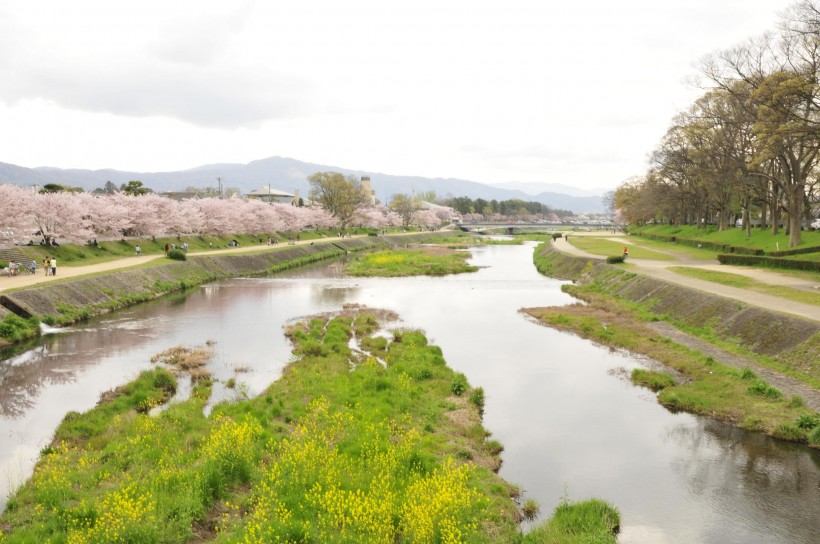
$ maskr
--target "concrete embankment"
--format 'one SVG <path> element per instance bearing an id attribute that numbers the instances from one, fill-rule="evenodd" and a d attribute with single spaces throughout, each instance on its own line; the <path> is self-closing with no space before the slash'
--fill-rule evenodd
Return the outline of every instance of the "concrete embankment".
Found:
<path id="1" fill-rule="evenodd" d="M 599 260 L 569 255 L 546 245 L 539 250 L 542 258 L 541 271 L 555 277 L 572 280 L 580 284 L 594 284 L 611 295 L 639 304 L 648 311 L 659 316 L 667 316 L 674 321 L 690 327 L 709 330 L 718 338 L 730 343 L 737 343 L 755 353 L 777 357 L 789 357 L 791 352 L 800 350 L 799 358 L 812 367 L 800 369 L 810 375 L 820 375 L 820 323 L 783 314 L 628 271 Z"/>
<path id="2" fill-rule="evenodd" d="M 369 237 L 323 241 L 315 244 L 280 247 L 268 251 L 244 254 L 192 256 L 186 261 L 169 261 L 165 264 L 137 269 L 117 271 L 62 283 L 47 284 L 6 294 L 0 296 L 0 319 L 9 312 L 25 317 L 35 317 L 49 324 L 66 324 L 210 281 L 228 277 L 263 274 L 324 259 L 339 257 L 350 252 L 429 241 L 436 233 L 420 233 L 411 235 Z"/>

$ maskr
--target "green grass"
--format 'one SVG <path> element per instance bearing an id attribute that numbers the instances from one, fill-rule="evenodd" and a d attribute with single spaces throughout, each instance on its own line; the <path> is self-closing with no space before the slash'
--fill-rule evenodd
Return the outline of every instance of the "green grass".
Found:
<path id="1" fill-rule="evenodd" d="M 15 343 L 24 341 L 39 336 L 40 332 L 39 321 L 35 318 L 23 318 L 13 314 L 9 313 L 0 320 L 0 338 L 10 343 Z"/>
<path id="2" fill-rule="evenodd" d="M 463 252 L 447 251 L 440 248 L 433 251 L 426 249 L 403 249 L 379 251 L 362 255 L 347 263 L 347 273 L 356 276 L 380 276 L 391 277 L 421 275 L 437 276 L 475 271 L 479 268 L 467 264 L 468 254 Z"/>
<path id="3" fill-rule="evenodd" d="M 524 537 L 524 544 L 616 544 L 618 531 L 620 526 L 620 514 L 614 506 L 602 500 L 594 499 L 575 503 L 564 498 L 554 512 L 551 519 L 537 526 Z"/>
<path id="4" fill-rule="evenodd" d="M 702 229 L 692 226 L 653 225 L 642 227 L 630 227 L 630 232 L 639 233 L 670 235 L 681 238 L 701 240 L 714 243 L 762 249 L 767 252 L 782 251 L 788 250 L 788 237 L 782 228 L 778 234 L 773 236 L 769 230 L 752 229 L 751 236 L 747 238 L 743 229 L 733 227 L 720 232 L 716 227 L 710 226 Z M 802 244 L 798 247 L 820 247 L 820 231 L 801 231 Z"/>
<path id="5" fill-rule="evenodd" d="M 747 369 L 741 370 L 717 363 L 713 359 L 658 335 L 642 322 L 653 317 L 641 313 L 641 309 L 611 298 L 592 287 L 572 286 L 572 293 L 588 303 L 550 308 L 533 308 L 524 310 L 546 325 L 575 333 L 605 345 L 621 348 L 650 357 L 683 374 L 687 378 L 678 384 L 670 383 L 668 378 L 663 379 L 666 383 L 658 397 L 659 402 L 672 409 L 707 415 L 748 429 L 786 438 L 776 430 L 783 425 L 790 425 L 799 416 L 814 413 L 801 403 L 797 403 L 778 395 L 763 381 L 750 382 L 754 377 Z M 640 381 L 652 382 L 656 379 L 643 376 Z"/>
<path id="6" fill-rule="evenodd" d="M 510 498 L 510 486 L 492 472 L 500 463 L 489 451 L 478 408 L 465 397 L 453 400 L 449 389 L 456 374 L 447 367 L 439 349 L 417 331 L 402 331 L 384 350 L 386 368 L 372 357 L 354 355 L 347 346 L 354 330 L 378 333 L 378 322 L 371 313 L 316 318 L 294 325 L 288 333 L 301 357 L 286 368 L 282 378 L 257 398 L 217 405 L 208 418 L 202 411 L 210 386 L 197 386 L 191 399 L 176 404 L 154 416 L 147 412 L 173 388 L 173 379 L 163 369 L 145 373 L 86 414 L 71 413 L 56 432 L 54 442 L 44 450 L 33 477 L 11 499 L 0 523 L 5 533 L 0 542 L 141 542 L 187 542 L 204 533 L 214 542 L 308 541 L 313 542 L 443 542 L 457 533 L 470 542 L 513 542 L 520 539 L 515 503 Z M 447 413 L 456 410 L 464 414 L 452 419 Z"/>
<path id="7" fill-rule="evenodd" d="M 658 260 L 667 261 L 674 260 L 674 257 L 667 254 L 647 249 L 639 245 L 630 244 L 631 240 L 625 238 L 623 242 L 590 236 L 574 236 L 570 235 L 568 239 L 569 243 L 581 250 L 597 255 L 608 256 L 613 256 L 622 255 L 624 246 L 629 249 L 629 256 L 627 261 L 632 258 Z"/>
<path id="8" fill-rule="evenodd" d="M 104 543 L 248 542 L 382 542 L 386 544 L 420 542 L 582 542 L 609 542 L 619 523 L 615 508 L 596 500 L 573 504 L 563 500 L 553 518 L 532 533 L 561 536 L 559 540 L 538 540 L 520 533 L 516 488 L 495 475 L 503 447 L 481 426 L 480 407 L 484 396 L 446 366 L 440 350 L 416 330 L 397 331 L 389 341 L 381 334 L 376 314 L 351 309 L 338 315 L 317 317 L 291 326 L 287 332 L 298 354 L 279 379 L 257 398 L 218 404 L 207 418 L 202 411 L 212 389 L 208 380 L 195 384 L 191 397 L 152 416 L 150 409 L 167 399 L 175 388 L 174 378 L 162 368 L 143 372 L 136 380 L 106 395 L 102 403 L 85 414 L 67 414 L 50 445 L 43 449 L 32 478 L 11 497 L 0 521 L 0 542 Z M 362 334 L 358 345 L 373 345 L 384 365 L 370 355 L 356 355 L 348 348 L 352 334 Z M 466 388 L 460 397 L 451 396 L 453 382 L 462 380 Z M 532 500 L 523 503 L 529 513 L 538 511 Z"/>
<path id="9" fill-rule="evenodd" d="M 820 306 L 820 293 L 803 291 L 785 286 L 767 284 L 739 274 L 686 267 L 670 267 L 669 270 L 690 277 L 741 289 L 753 291 L 792 300 L 798 302 Z"/>
<path id="10" fill-rule="evenodd" d="M 665 373 L 652 370 L 638 369 L 633 369 L 630 376 L 631 381 L 636 385 L 646 387 L 656 392 L 675 385 L 675 381 L 673 377 Z"/>
<path id="11" fill-rule="evenodd" d="M 630 244 L 670 254 L 680 259 L 710 261 L 717 262 L 717 256 L 719 252 L 703 248 L 668 242 L 634 236 L 624 238 L 624 242 Z"/>
<path id="12" fill-rule="evenodd" d="M 46 255 L 56 257 L 58 264 L 58 272 L 60 266 L 83 266 L 136 255 L 135 246 L 140 245 L 142 255 L 164 255 L 164 245 L 176 244 L 179 248 L 184 241 L 189 244 L 189 253 L 219 249 L 229 249 L 228 243 L 232 240 L 239 242 L 238 252 L 249 246 L 265 245 L 269 237 L 277 238 L 280 245 L 292 239 L 311 240 L 333 239 L 337 237 L 338 231 L 333 229 L 296 231 L 287 231 L 278 233 L 250 234 L 232 234 L 223 236 L 197 235 L 186 235 L 178 237 L 140 238 L 132 238 L 110 241 L 99 241 L 97 246 L 85 245 L 64 244 L 57 248 L 51 248 L 37 245 L 16 247 L 27 257 L 41 263 Z M 374 229 L 354 228 L 345 232 L 354 235 L 374 233 Z"/>

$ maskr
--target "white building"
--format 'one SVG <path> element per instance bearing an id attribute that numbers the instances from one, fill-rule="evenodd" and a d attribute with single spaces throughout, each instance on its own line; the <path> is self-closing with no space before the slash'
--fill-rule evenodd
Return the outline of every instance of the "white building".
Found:
<path id="1" fill-rule="evenodd" d="M 276 189 L 272 189 L 269 185 L 268 187 L 264 187 L 246 194 L 245 196 L 249 198 L 253 198 L 268 202 L 284 204 L 292 204 L 297 197 L 293 194 Z"/>

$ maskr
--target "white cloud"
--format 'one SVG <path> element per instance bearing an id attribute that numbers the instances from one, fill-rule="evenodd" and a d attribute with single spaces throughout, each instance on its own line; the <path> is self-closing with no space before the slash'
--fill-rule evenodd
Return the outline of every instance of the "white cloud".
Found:
<path id="1" fill-rule="evenodd" d="M 75 2 L 7 0 L 0 8 L 0 126 L 0 161 L 25 165 L 154 171 L 187 168 L 211 162 L 245 162 L 274 155 L 385 173 L 471 179 L 482 182 L 525 181 L 561 182 L 586 187 L 611 186 L 645 169 L 647 156 L 676 112 L 687 107 L 700 92 L 683 84 L 703 55 L 775 27 L 776 13 L 790 4 L 785 0 L 641 0 L 568 2 L 547 0 L 348 0 L 296 0 L 265 2 L 177 1 L 112 2 L 81 0 Z"/>

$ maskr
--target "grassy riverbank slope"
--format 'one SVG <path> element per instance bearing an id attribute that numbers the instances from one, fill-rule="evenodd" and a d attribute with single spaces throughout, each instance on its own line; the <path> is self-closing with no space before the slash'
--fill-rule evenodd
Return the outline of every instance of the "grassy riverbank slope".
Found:
<path id="1" fill-rule="evenodd" d="M 218 404 L 207 417 L 203 413 L 211 385 L 205 377 L 196 384 L 191 397 L 154 414 L 152 410 L 174 390 L 174 378 L 162 368 L 144 373 L 134 383 L 105 396 L 105 401 L 87 414 L 68 414 L 38 463 L 33 476 L 11 499 L 0 521 L 0 542 L 104 543 L 117 542 L 164 543 L 202 541 L 214 542 L 417 543 L 614 542 L 619 521 L 617 511 L 600 501 L 560 505 L 554 518 L 525 537 L 519 530 L 518 489 L 497 476 L 502 447 L 481 425 L 484 392 L 447 367 L 440 350 L 417 331 L 397 330 L 385 335 L 380 327 L 395 316 L 359 307 L 349 307 L 337 314 L 317 316 L 289 328 L 295 356 L 281 378 L 257 398 Z"/>
<path id="2" fill-rule="evenodd" d="M 816 398 L 820 387 L 820 327 L 817 323 L 774 313 L 635 274 L 595 260 L 568 256 L 543 245 L 536 249 L 534 259 L 539 270 L 555 276 L 574 280 L 575 284 L 565 286 L 565 290 L 587 303 L 553 308 L 533 308 L 524 310 L 549 326 L 571 331 L 600 343 L 647 355 L 677 372 L 673 378 L 635 375 L 635 380 L 662 390 L 658 398 L 666 406 L 714 417 L 742 427 L 785 439 L 820 446 L 820 416 L 806 404 L 806 394 Z M 753 369 L 724 366 L 709 355 L 685 347 L 664 337 L 653 324 L 665 322 L 766 368 L 770 368 L 803 383 L 804 396 L 786 393 L 759 378 Z"/>

